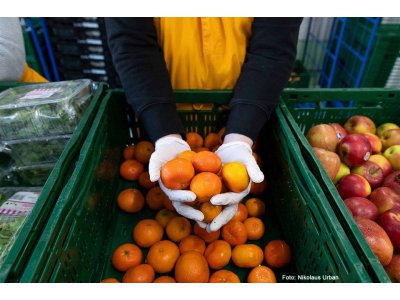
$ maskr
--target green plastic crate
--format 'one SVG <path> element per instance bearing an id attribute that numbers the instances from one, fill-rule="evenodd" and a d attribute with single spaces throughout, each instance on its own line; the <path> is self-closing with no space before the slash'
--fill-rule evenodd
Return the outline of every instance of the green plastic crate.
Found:
<path id="1" fill-rule="evenodd" d="M 362 82 L 362 87 L 384 87 L 396 60 L 400 55 L 400 24 L 381 24 L 379 30 L 375 37 L 374 44 Z"/>
<path id="2" fill-rule="evenodd" d="M 9 252 L 0 266 L 0 282 L 13 282 L 18 281 L 27 262 L 39 238 L 53 208 L 63 188 L 74 170 L 76 161 L 80 150 L 86 138 L 99 106 L 102 99 L 105 88 L 105 84 L 97 84 L 96 90 L 88 107 L 83 117 L 54 167 L 48 178 L 36 203 L 34 208 L 21 229 L 19 234 Z M 18 83 L 8 85 L 4 83 L 0 85 L 0 91 L 12 87 L 18 86 Z"/>
<path id="3" fill-rule="evenodd" d="M 114 270 L 111 264 L 111 256 L 115 248 L 124 242 L 133 242 L 132 229 L 140 219 L 154 216 L 155 212 L 145 209 L 137 214 L 123 213 L 117 206 L 116 200 L 119 192 L 128 187 L 138 187 L 137 183 L 127 182 L 119 177 L 119 165 L 122 160 L 122 150 L 130 139 L 124 111 L 124 94 L 119 90 L 110 90 L 104 98 L 87 139 L 82 148 L 77 167 L 60 195 L 41 237 L 20 279 L 21 282 L 98 282 L 107 277 L 115 277 L 121 279 L 123 274 Z M 266 200 L 267 213 L 264 219 L 266 226 L 266 233 L 259 243 L 263 248 L 270 239 L 285 239 L 293 250 L 293 261 L 288 268 L 276 271 L 278 281 L 284 281 L 282 275 L 293 275 L 295 281 L 314 281 L 310 278 L 298 278 L 297 275 L 324 275 L 339 276 L 324 281 L 331 282 L 371 282 L 372 278 L 362 264 L 334 213 L 324 197 L 322 190 L 312 184 L 315 180 L 314 176 L 309 172 L 292 135 L 280 110 L 278 108 L 273 120 L 262 134 L 260 154 L 264 161 L 266 177 L 270 186 L 262 198 Z M 177 102 L 183 102 L 187 104 L 186 110 L 180 110 L 181 117 L 187 130 L 195 130 L 202 134 L 219 129 L 218 124 L 224 125 L 228 111 L 225 104 L 231 99 L 231 92 L 224 91 L 192 92 L 175 92 Z M 237 271 L 242 281 L 246 280 L 248 271 L 230 265 L 226 268 Z M 190 110 L 191 103 L 203 104 L 208 110 Z M 138 126 L 135 131 L 137 140 L 144 136 Z"/>
<path id="4" fill-rule="evenodd" d="M 305 134 L 311 126 L 323 123 L 339 123 L 343 124 L 349 118 L 354 115 L 364 115 L 370 117 L 378 125 L 387 122 L 393 122 L 398 123 L 400 114 L 400 89 L 370 89 L 310 89 L 285 90 L 282 96 L 282 101 L 280 106 L 301 150 L 301 154 L 307 163 L 309 169 L 314 175 L 332 207 L 341 225 L 345 230 L 361 260 L 375 282 L 389 282 L 389 279 L 381 265 L 366 242 L 340 196 L 339 195 L 335 186 L 330 179 L 323 168 L 306 139 Z M 338 100 L 346 102 L 353 101 L 354 107 L 339 108 L 323 107 L 322 101 L 333 101 Z M 296 104 L 304 102 L 313 102 L 317 104 L 315 108 L 295 108 Z"/>

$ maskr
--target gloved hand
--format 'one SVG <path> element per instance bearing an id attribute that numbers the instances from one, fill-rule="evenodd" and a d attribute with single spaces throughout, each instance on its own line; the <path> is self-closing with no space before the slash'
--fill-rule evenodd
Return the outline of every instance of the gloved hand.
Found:
<path id="1" fill-rule="evenodd" d="M 252 154 L 252 149 L 248 143 L 241 141 L 237 141 L 227 142 L 225 138 L 224 144 L 219 147 L 216 153 L 221 159 L 223 167 L 226 163 L 233 162 L 240 162 L 246 167 L 250 180 L 248 187 L 242 192 L 238 193 L 230 192 L 217 195 L 211 198 L 210 202 L 214 205 L 226 205 L 222 211 L 211 223 L 206 226 L 206 230 L 210 232 L 218 230 L 224 225 L 232 219 L 236 212 L 238 207 L 238 203 L 246 196 L 249 194 L 251 187 L 251 182 L 259 183 L 264 180 L 264 176 Z M 204 229 L 205 225 L 203 222 L 202 226 Z"/>
<path id="2" fill-rule="evenodd" d="M 156 141 L 155 146 L 155 150 L 151 156 L 149 163 L 149 170 L 150 180 L 153 182 L 158 181 L 161 188 L 171 201 L 178 214 L 190 219 L 200 222 L 204 219 L 203 213 L 185 204 L 185 202 L 191 202 L 195 200 L 196 196 L 193 192 L 185 190 L 172 190 L 165 187 L 160 178 L 160 172 L 161 168 L 165 163 L 174 158 L 183 151 L 190 150 L 190 146 L 179 135 L 170 135 L 163 137 Z"/>

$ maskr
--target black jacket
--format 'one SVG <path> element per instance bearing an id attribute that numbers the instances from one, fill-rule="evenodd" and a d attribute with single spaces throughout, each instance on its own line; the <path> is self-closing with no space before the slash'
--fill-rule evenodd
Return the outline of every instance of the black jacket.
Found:
<path id="1" fill-rule="evenodd" d="M 153 142 L 165 135 L 175 133 L 184 134 L 184 129 L 177 113 L 168 72 L 165 63 L 162 50 L 157 42 L 157 35 L 152 18 L 106 18 L 106 27 L 109 45 L 115 67 L 119 75 L 129 103 L 132 107 Z M 279 95 L 287 83 L 295 61 L 297 41 L 301 18 L 255 18 L 252 27 L 252 36 L 249 43 L 243 67 L 233 92 L 233 97 L 230 103 L 231 108 L 228 122 L 225 133 L 238 133 L 249 136 L 254 142 L 262 128 L 279 102 Z"/>

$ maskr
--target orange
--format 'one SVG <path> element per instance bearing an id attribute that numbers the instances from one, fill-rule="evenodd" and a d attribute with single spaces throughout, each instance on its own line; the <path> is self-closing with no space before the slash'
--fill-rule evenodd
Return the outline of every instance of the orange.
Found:
<path id="1" fill-rule="evenodd" d="M 194 148 L 194 152 L 198 153 L 204 151 L 209 151 L 209 149 L 205 147 L 197 147 L 199 148 Z"/>
<path id="2" fill-rule="evenodd" d="M 261 239 L 264 234 L 265 230 L 265 226 L 261 219 L 254 217 L 250 217 L 244 221 L 244 224 L 246 228 L 248 241 L 249 240 L 256 240 Z"/>
<path id="3" fill-rule="evenodd" d="M 174 243 L 168 240 L 164 240 L 157 242 L 151 246 L 147 255 L 147 263 L 150 264 L 157 273 L 166 273 L 170 272 L 174 268 L 176 261 L 179 257 L 180 253 L 178 246 Z"/>
<path id="4" fill-rule="evenodd" d="M 168 199 L 167 195 L 163 192 L 159 186 L 157 186 L 152 188 L 147 192 L 146 197 L 146 203 L 149 207 L 150 209 L 155 210 L 159 210 L 163 208 L 164 208 L 164 202 L 166 201 L 165 197 L 166 198 Z"/>
<path id="5" fill-rule="evenodd" d="M 219 135 L 216 133 L 209 133 L 206 137 L 204 141 L 204 146 L 211 150 L 216 146 L 220 145 L 221 144 Z"/>
<path id="6" fill-rule="evenodd" d="M 148 264 L 141 264 L 128 270 L 124 275 L 122 281 L 124 283 L 151 283 L 154 281 L 155 273 L 153 268 Z"/>
<path id="7" fill-rule="evenodd" d="M 191 162 L 186 159 L 180 158 L 176 158 L 164 164 L 161 169 L 161 179 L 163 183 L 167 188 L 176 190 L 180 190 L 185 189 L 189 186 L 190 182 L 195 174 L 195 171 Z"/>
<path id="8" fill-rule="evenodd" d="M 208 263 L 210 268 L 215 269 L 220 269 L 228 265 L 231 258 L 231 248 L 230 244 L 225 241 L 221 240 L 216 240 L 207 246 L 204 255 Z"/>
<path id="9" fill-rule="evenodd" d="M 173 218 L 178 216 L 178 214 L 176 212 L 169 210 L 165 208 L 157 212 L 156 217 L 155 215 L 155 220 L 164 228 L 166 227 L 168 222 Z"/>
<path id="10" fill-rule="evenodd" d="M 210 200 L 212 196 L 216 195 L 221 193 L 222 187 L 222 183 L 220 178 L 216 174 L 209 172 L 203 172 L 194 176 L 190 184 L 190 190 L 195 193 L 199 202 L 205 202 Z"/>
<path id="11" fill-rule="evenodd" d="M 135 159 L 135 150 L 134 145 L 128 145 L 128 146 L 124 148 L 123 152 L 123 156 L 125 160 L 131 159 Z"/>
<path id="12" fill-rule="evenodd" d="M 251 217 L 258 217 L 262 216 L 265 212 L 266 208 L 264 203 L 261 199 L 257 198 L 249 198 L 245 203 L 246 206 L 248 211 L 248 215 Z"/>
<path id="13" fill-rule="evenodd" d="M 252 268 L 261 264 L 264 258 L 264 255 L 262 250 L 259 246 L 252 244 L 241 244 L 243 245 L 239 245 L 235 246 L 232 252 L 232 259 L 235 265 L 241 268 Z"/>
<path id="14" fill-rule="evenodd" d="M 206 172 L 217 173 L 220 171 L 222 164 L 221 160 L 218 155 L 210 151 L 202 151 L 195 154 L 192 161 L 195 171 L 200 172 Z"/>
<path id="15" fill-rule="evenodd" d="M 175 278 L 177 282 L 182 283 L 207 283 L 209 279 L 209 268 L 206 260 L 203 255 L 196 251 L 189 251 L 182 254 L 178 259 L 176 263 L 175 270 Z"/>
<path id="16" fill-rule="evenodd" d="M 238 193 L 245 190 L 249 184 L 249 177 L 246 168 L 242 163 L 238 162 L 231 162 L 224 165 L 222 169 L 222 179 L 230 191 Z"/>
<path id="17" fill-rule="evenodd" d="M 140 246 L 146 248 L 161 240 L 163 235 L 163 229 L 160 224 L 156 221 L 151 219 L 143 219 L 137 223 L 133 230 L 133 238 L 136 243 Z"/>
<path id="18" fill-rule="evenodd" d="M 135 145 L 135 159 L 144 164 L 147 164 L 149 161 L 152 154 L 155 150 L 153 144 L 147 141 L 141 141 Z"/>
<path id="19" fill-rule="evenodd" d="M 164 197 L 163 200 L 164 207 L 169 210 L 173 212 L 175 212 L 176 211 L 173 205 L 171 200 L 167 197 Z"/>
<path id="20" fill-rule="evenodd" d="M 193 158 L 196 153 L 197 152 L 195 152 L 191 150 L 187 150 L 183 152 L 178 155 L 177 158 L 181 158 L 186 159 L 191 162 L 192 162 Z"/>
<path id="21" fill-rule="evenodd" d="M 147 171 L 140 174 L 139 179 L 139 185 L 144 188 L 147 189 L 151 189 L 153 187 L 157 186 L 158 183 L 157 182 L 153 182 L 150 180 L 149 171 L 148 173 Z"/>
<path id="22" fill-rule="evenodd" d="M 112 258 L 112 264 L 115 269 L 121 272 L 126 272 L 127 270 L 140 264 L 143 258 L 142 251 L 139 247 L 134 244 L 130 243 L 125 243 L 116 248 L 113 253 Z"/>
<path id="23" fill-rule="evenodd" d="M 169 276 L 161 276 L 159 277 L 152 282 L 154 283 L 176 283 L 175 279 L 173 277 Z"/>
<path id="24" fill-rule="evenodd" d="M 212 232 L 208 232 L 204 229 L 197 225 L 199 224 L 195 223 L 194 226 L 194 233 L 202 239 L 208 244 L 216 240 L 220 237 L 220 230 L 219 230 Z"/>
<path id="25" fill-rule="evenodd" d="M 276 277 L 273 271 L 269 268 L 265 266 L 257 266 L 251 270 L 248 276 L 247 281 L 249 283 L 275 283 L 277 282 Z"/>
<path id="26" fill-rule="evenodd" d="M 243 244 L 247 241 L 247 233 L 245 225 L 242 222 L 238 221 L 230 221 L 222 227 L 222 238 L 226 241 L 231 245 L 234 246 L 238 245 Z"/>
<path id="27" fill-rule="evenodd" d="M 125 189 L 119 193 L 117 200 L 117 203 L 120 209 L 126 212 L 133 213 L 140 211 L 143 208 L 144 204 L 144 197 L 140 190 L 134 189 Z"/>
<path id="28" fill-rule="evenodd" d="M 216 152 L 219 148 L 221 145 L 219 145 L 215 146 L 212 150 L 212 152 Z"/>
<path id="29" fill-rule="evenodd" d="M 194 132 L 190 132 L 186 133 L 186 141 L 190 147 L 192 149 L 193 149 L 197 148 L 202 147 L 203 143 L 203 139 L 198 133 Z"/>
<path id="30" fill-rule="evenodd" d="M 144 168 L 143 164 L 136 160 L 125 160 L 120 166 L 120 175 L 125 179 L 131 181 L 136 181 L 143 172 Z"/>
<path id="31" fill-rule="evenodd" d="M 256 161 L 256 162 L 261 169 L 262 166 L 262 162 L 261 158 L 257 153 L 253 152 L 252 154 Z"/>
<path id="32" fill-rule="evenodd" d="M 271 240 L 266 246 L 264 250 L 265 260 L 266 263 L 270 266 L 274 268 L 280 268 L 285 266 L 289 264 L 291 260 L 291 250 L 290 248 L 285 241 L 281 240 Z"/>
<path id="33" fill-rule="evenodd" d="M 243 203 L 239 203 L 238 206 L 238 208 L 235 214 L 231 220 L 233 221 L 235 220 L 243 222 L 246 220 L 248 215 L 247 208 Z"/>
<path id="34" fill-rule="evenodd" d="M 256 183 L 252 182 L 251 184 L 251 188 L 250 193 L 254 195 L 260 195 L 266 190 L 267 186 L 267 181 L 265 180 L 260 183 Z"/>
<path id="35" fill-rule="evenodd" d="M 195 235 L 189 235 L 180 241 L 179 245 L 179 249 L 181 254 L 189 251 L 196 251 L 202 254 L 204 253 L 206 248 L 205 241 L 203 240 L 199 237 Z"/>
<path id="36" fill-rule="evenodd" d="M 101 280 L 100 283 L 120 283 L 120 281 L 115 278 L 108 278 Z"/>
<path id="37" fill-rule="evenodd" d="M 212 274 L 209 280 L 209 283 L 240 283 L 240 279 L 239 278 L 236 274 L 231 271 L 227 270 L 218 270 Z"/>
<path id="38" fill-rule="evenodd" d="M 204 217 L 203 222 L 208 223 L 215 219 L 214 218 L 220 214 L 222 210 L 222 206 L 218 205 L 214 205 L 209 202 L 202 202 L 200 206 L 200 210 L 204 215 Z"/>
<path id="39" fill-rule="evenodd" d="M 218 133 L 219 141 L 221 145 L 223 142 L 223 138 L 225 131 L 225 127 L 223 127 L 223 129 L 222 127 Z"/>
<path id="40" fill-rule="evenodd" d="M 183 217 L 175 217 L 169 221 L 166 227 L 166 233 L 169 239 L 175 242 L 179 242 L 186 237 L 190 235 L 191 229 L 191 225 L 188 219 L 187 219 Z"/>

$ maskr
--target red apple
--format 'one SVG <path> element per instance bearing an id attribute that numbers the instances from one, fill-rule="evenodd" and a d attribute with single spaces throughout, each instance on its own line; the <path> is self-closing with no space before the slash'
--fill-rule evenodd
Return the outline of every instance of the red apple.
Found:
<path id="1" fill-rule="evenodd" d="M 339 157 L 336 153 L 319 148 L 313 147 L 314 152 L 320 161 L 323 167 L 328 174 L 329 177 L 333 180 L 336 176 L 339 170 L 341 162 Z"/>
<path id="2" fill-rule="evenodd" d="M 393 255 L 393 257 L 390 263 L 385 268 L 385 270 L 392 282 L 396 283 L 400 283 L 400 254 L 395 254 L 397 255 Z"/>
<path id="3" fill-rule="evenodd" d="M 376 131 L 376 135 L 379 137 L 381 137 L 384 131 L 392 129 L 397 129 L 400 127 L 396 124 L 392 123 L 386 123 L 379 125 Z"/>
<path id="4" fill-rule="evenodd" d="M 310 129 L 307 133 L 306 137 L 312 147 L 315 147 L 323 149 L 330 151 L 335 152 L 337 145 L 339 141 L 335 131 L 330 125 L 324 124 L 320 124 L 310 128 Z"/>
<path id="5" fill-rule="evenodd" d="M 370 158 L 371 152 L 371 145 L 366 137 L 361 134 L 350 134 L 342 139 L 338 147 L 338 153 L 341 159 L 344 163 L 350 167 L 354 167 L 358 166 L 362 164 Z"/>
<path id="6" fill-rule="evenodd" d="M 365 116 L 353 116 L 348 119 L 344 125 L 345 130 L 350 134 L 357 133 L 365 133 L 369 132 L 370 133 L 375 134 L 376 130 L 376 127 L 373 121 L 369 118 Z"/>
<path id="7" fill-rule="evenodd" d="M 396 250 L 400 250 L 400 208 L 394 208 L 385 212 L 381 215 L 379 216 L 378 221 L 379 225 L 383 228 L 389 237 L 393 245 Z"/>
<path id="8" fill-rule="evenodd" d="M 390 163 L 393 170 L 400 170 L 400 145 L 393 145 L 386 149 L 383 154 L 387 159 Z"/>
<path id="9" fill-rule="evenodd" d="M 377 219 L 378 215 L 378 210 L 376 206 L 369 200 L 365 198 L 359 197 L 352 197 L 344 200 L 344 202 L 346 206 L 350 211 L 354 217 L 361 217 L 369 219 L 374 221 Z"/>
<path id="10" fill-rule="evenodd" d="M 356 167 L 351 170 L 351 173 L 356 174 L 362 176 L 367 180 L 370 185 L 372 189 L 377 187 L 380 186 L 383 181 L 384 177 L 383 174 L 383 170 L 376 164 L 370 161 L 366 161 L 360 166 Z"/>
<path id="11" fill-rule="evenodd" d="M 336 176 L 333 181 L 335 184 L 339 182 L 343 177 L 349 174 L 350 174 L 350 168 L 348 166 L 341 162 L 339 170 Z"/>
<path id="12" fill-rule="evenodd" d="M 339 141 L 340 143 L 340 140 L 344 138 L 344 137 L 348 135 L 347 134 L 346 130 L 338 123 L 332 123 L 328 125 L 332 126 L 336 133 Z"/>
<path id="13" fill-rule="evenodd" d="M 337 186 L 338 191 L 343 200 L 352 197 L 363 197 L 365 198 L 369 196 L 371 192 L 371 188 L 367 180 L 363 177 L 359 175 L 355 174 L 350 174 L 342 178 Z"/>
<path id="14" fill-rule="evenodd" d="M 380 138 L 382 145 L 383 151 L 390 147 L 391 146 L 396 145 L 400 145 L 400 129 L 390 129 L 383 132 Z"/>
<path id="15" fill-rule="evenodd" d="M 385 178 L 383 183 L 382 186 L 388 187 L 390 188 L 398 194 L 400 195 L 400 171 L 397 171 L 390 174 L 390 175 Z"/>
<path id="16" fill-rule="evenodd" d="M 393 208 L 400 207 L 400 195 L 399 195 L 390 188 L 388 187 L 379 187 L 372 192 L 369 199 L 371 200 L 371 202 L 375 204 L 378 209 L 378 213 L 381 214 L 388 210 L 392 209 Z"/>
<path id="17" fill-rule="evenodd" d="M 370 133 L 364 133 L 363 135 L 368 139 L 371 145 L 371 150 L 373 154 L 377 154 L 381 152 L 382 148 L 382 144 L 381 141 L 378 136 L 375 135 Z"/>
<path id="18" fill-rule="evenodd" d="M 382 227 L 373 221 L 365 218 L 356 217 L 355 220 L 361 232 L 362 233 L 371 249 L 383 266 L 387 266 L 390 262 L 392 258 L 393 254 L 393 246 L 388 236 Z"/>
<path id="19" fill-rule="evenodd" d="M 392 168 L 390 163 L 383 155 L 379 154 L 373 154 L 369 159 L 369 161 L 371 161 L 375 163 L 380 166 L 383 171 L 383 176 L 385 177 L 389 175 L 392 171 Z"/>

